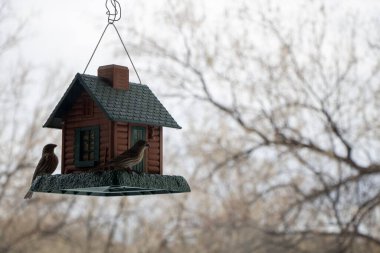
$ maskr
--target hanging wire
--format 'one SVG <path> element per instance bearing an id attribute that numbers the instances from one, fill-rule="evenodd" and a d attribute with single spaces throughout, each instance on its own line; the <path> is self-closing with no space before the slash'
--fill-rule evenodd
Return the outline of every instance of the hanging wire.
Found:
<path id="1" fill-rule="evenodd" d="M 132 60 L 132 58 L 131 58 L 129 53 L 124 43 L 118 30 L 116 26 L 112 23 L 112 25 L 115 29 L 122 44 L 125 50 L 125 52 L 126 52 L 131 63 L 138 78 L 141 85 L 141 80 L 139 75 Z"/>
<path id="2" fill-rule="evenodd" d="M 133 61 L 126 47 L 118 30 L 114 23 L 116 21 L 120 20 L 121 16 L 121 8 L 119 3 L 117 0 L 106 0 L 105 7 L 106 5 L 107 10 L 106 14 L 108 15 L 108 22 L 104 30 L 101 35 L 100 39 L 99 39 L 95 48 L 83 72 L 84 75 L 86 71 L 102 39 L 107 29 L 108 29 L 109 25 L 113 26 L 119 38 L 128 57 L 137 76 L 140 84 L 142 84 L 141 80 Z M 108 7 L 108 2 L 110 1 L 111 4 L 113 8 L 113 12 L 111 13 L 110 9 Z"/>
<path id="3" fill-rule="evenodd" d="M 109 23 L 108 23 L 105 28 L 99 40 L 98 41 L 98 42 L 89 60 L 83 72 L 84 75 L 86 71 L 96 51 L 106 31 L 109 25 Z"/>

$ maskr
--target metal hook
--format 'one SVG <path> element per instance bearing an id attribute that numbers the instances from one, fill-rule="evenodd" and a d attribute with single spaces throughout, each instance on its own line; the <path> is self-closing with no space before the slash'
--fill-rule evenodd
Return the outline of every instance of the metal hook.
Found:
<path id="1" fill-rule="evenodd" d="M 105 5 L 107 10 L 106 14 L 108 15 L 108 22 L 109 24 L 113 24 L 116 21 L 120 20 L 121 16 L 121 8 L 120 3 L 116 0 L 106 0 L 106 1 Z M 112 6 L 111 7 L 108 3 L 110 2 Z M 111 8 L 113 11 L 112 13 L 110 10 Z"/>

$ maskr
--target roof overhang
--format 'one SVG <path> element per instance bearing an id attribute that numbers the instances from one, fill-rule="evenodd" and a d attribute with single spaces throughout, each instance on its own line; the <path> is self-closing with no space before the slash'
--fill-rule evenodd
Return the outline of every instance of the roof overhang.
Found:
<path id="1" fill-rule="evenodd" d="M 78 80 L 80 76 L 81 75 L 77 74 L 72 81 L 65 93 L 56 106 L 53 111 L 50 115 L 43 127 L 49 128 L 62 129 L 62 119 L 65 113 L 72 105 L 78 97 L 79 97 L 80 93 L 84 88 L 80 83 Z"/>

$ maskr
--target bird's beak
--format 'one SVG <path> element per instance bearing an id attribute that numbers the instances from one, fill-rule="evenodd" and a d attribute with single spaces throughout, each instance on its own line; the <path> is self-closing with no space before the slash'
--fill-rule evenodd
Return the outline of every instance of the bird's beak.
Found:
<path id="1" fill-rule="evenodd" d="M 150 147 L 150 144 L 148 143 L 147 142 L 145 146 L 147 147 Z"/>

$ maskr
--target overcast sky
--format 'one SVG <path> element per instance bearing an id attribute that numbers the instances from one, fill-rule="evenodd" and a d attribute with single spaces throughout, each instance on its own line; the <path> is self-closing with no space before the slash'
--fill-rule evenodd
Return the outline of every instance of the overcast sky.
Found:
<path id="1" fill-rule="evenodd" d="M 24 62 L 44 69 L 48 66 L 54 67 L 58 66 L 62 68 L 68 77 L 73 77 L 77 72 L 82 73 L 107 22 L 105 0 L 67 0 L 63 1 L 35 0 L 11 0 L 15 20 L 24 20 L 26 24 L 22 34 L 23 40 L 19 48 L 13 52 L 19 55 Z M 122 19 L 116 23 L 126 45 L 132 39 L 124 27 L 129 24 L 134 24 L 137 29 L 158 30 L 157 19 L 157 13 L 164 8 L 168 0 L 119 0 L 122 8 Z M 113 64 L 111 63 L 130 66 L 129 60 L 125 54 L 115 58 L 114 52 L 116 47 L 121 47 L 115 32 L 109 28 L 87 71 L 88 74 L 95 74 L 99 65 Z M 325 2 L 329 9 L 342 9 L 343 16 L 348 11 L 352 13 L 361 14 L 360 17 L 378 18 L 380 13 L 380 0 L 329 0 Z M 225 9 L 231 8 L 237 2 L 222 0 L 193 0 L 204 9 L 207 16 L 216 16 Z M 301 8 L 307 5 L 305 0 L 293 0 L 291 1 L 272 1 L 280 4 L 289 18 L 284 18 L 280 21 L 285 24 L 290 21 L 292 17 L 304 14 Z M 139 57 L 131 48 L 130 53 L 139 70 L 144 68 L 140 65 L 150 64 Z M 139 73 L 144 83 L 151 84 L 155 81 L 150 79 L 149 73 Z M 161 27 L 159 31 L 161 37 L 174 36 Z M 212 27 L 213 23 L 226 22 L 226 20 L 215 18 L 208 27 Z M 131 81 L 137 82 L 136 76 L 131 72 Z M 266 0 L 258 0 L 254 2 L 246 1 L 254 4 L 268 1 Z M 9 30 L 15 23 L 9 22 Z M 345 17 L 336 17 L 344 22 Z M 254 35 L 256 42 L 261 38 Z"/>
<path id="2" fill-rule="evenodd" d="M 32 61 L 37 64 L 56 63 L 60 63 L 67 64 L 72 72 L 82 72 L 100 35 L 106 24 L 106 17 L 105 13 L 104 0 L 69 0 L 61 1 L 35 0 L 31 1 L 23 0 L 13 0 L 12 2 L 16 16 L 27 21 L 26 32 L 26 39 L 22 45 L 22 53 L 26 60 Z M 159 0 L 120 0 L 122 7 L 122 18 L 118 24 L 124 24 L 130 21 L 139 25 L 145 26 L 154 24 L 154 14 L 165 1 Z M 380 8 L 380 1 L 372 0 L 347 0 L 345 1 L 333 1 L 338 7 L 355 9 L 359 12 L 366 12 L 370 15 L 378 16 Z M 98 64 L 100 64 L 102 57 L 107 55 L 107 41 L 114 41 L 118 39 L 113 32 L 107 35 L 104 42 L 99 50 L 99 56 L 94 58 L 94 64 L 91 65 L 88 72 L 95 73 Z M 227 1 L 217 0 L 219 1 L 208 1 L 204 4 L 210 14 L 211 15 Z M 144 13 L 140 13 L 141 19 L 137 22 L 128 20 L 128 15 L 136 11 L 141 12 L 143 6 Z M 121 31 L 125 40 L 128 40 L 127 35 Z M 291 3 L 296 1 L 286 1 L 287 5 L 291 6 Z"/>
<path id="3" fill-rule="evenodd" d="M 97 42 L 107 22 L 105 0 L 49 0 L 12 0 L 12 4 L 15 18 L 27 21 L 22 35 L 23 39 L 19 49 L 14 52 L 25 62 L 41 68 L 61 66 L 69 78 L 73 78 L 77 72 L 82 73 Z M 138 29 L 156 29 L 155 22 L 156 14 L 165 4 L 167 0 L 120 0 L 122 8 L 122 19 L 116 23 L 124 40 L 128 45 L 129 34 L 121 28 L 127 24 L 135 24 Z M 98 66 L 112 63 L 130 66 L 127 56 L 115 58 L 114 53 L 115 47 L 119 42 L 114 31 L 110 29 L 103 40 L 87 72 L 89 74 L 95 74 Z M 353 13 L 357 12 L 369 18 L 378 18 L 380 13 L 380 1 L 376 0 L 334 0 L 324 1 L 335 8 L 349 9 Z M 193 0 L 205 7 L 207 15 L 216 15 L 226 6 L 233 5 L 234 1 L 216 0 Z M 296 3 L 303 2 L 299 0 L 285 1 L 278 1 L 288 10 L 289 17 L 303 14 Z M 129 50 L 138 68 L 143 64 L 150 64 L 138 58 L 133 50 Z M 181 113 L 169 108 L 181 125 L 186 129 L 186 125 L 182 124 Z M 147 75 L 142 75 L 143 82 L 149 84 L 154 91 L 153 81 Z M 159 31 L 163 37 L 167 33 L 164 29 Z M 130 80 L 137 82 L 133 73 Z M 170 103 L 161 99 L 166 106 Z M 9 30 L 15 24 L 9 23 Z M 66 89 L 68 83 L 61 86 Z M 289 22 L 290 18 L 281 21 Z M 46 85 L 39 81 L 38 85 Z M 259 36 L 254 38 L 260 40 Z"/>
<path id="4" fill-rule="evenodd" d="M 27 25 L 25 29 L 27 39 L 22 42 L 22 54 L 25 59 L 41 65 L 52 64 L 62 64 L 69 68 L 70 71 L 78 72 L 82 72 L 106 24 L 107 18 L 104 4 L 105 0 L 57 1 L 37 0 L 33 1 L 17 0 L 14 3 L 16 15 L 22 19 L 27 20 Z M 93 62 L 89 68 L 88 73 L 96 73 L 97 63 L 102 62 L 101 58 L 105 55 L 112 54 L 112 50 L 107 50 L 107 42 L 116 40 L 117 38 L 113 32 L 108 31 Z M 128 22 L 126 4 L 122 2 L 123 14 L 121 22 Z M 137 1 L 129 1 L 130 6 L 134 5 Z"/>

